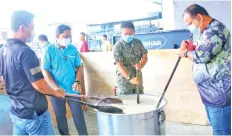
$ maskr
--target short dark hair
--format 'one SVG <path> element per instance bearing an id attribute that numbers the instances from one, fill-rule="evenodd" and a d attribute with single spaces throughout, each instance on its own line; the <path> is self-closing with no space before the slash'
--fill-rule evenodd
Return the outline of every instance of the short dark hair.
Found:
<path id="1" fill-rule="evenodd" d="M 32 23 L 32 21 L 34 17 L 35 16 L 31 13 L 27 11 L 22 10 L 18 10 L 14 12 L 13 13 L 11 17 L 11 29 L 15 32 L 17 32 L 20 26 L 23 25 L 27 26 Z"/>
<path id="2" fill-rule="evenodd" d="M 48 41 L 48 39 L 46 35 L 42 34 L 38 36 L 38 40 L 41 41 L 46 41 L 44 42 Z"/>
<path id="3" fill-rule="evenodd" d="M 107 35 L 104 34 L 103 37 L 107 39 Z"/>
<path id="4" fill-rule="evenodd" d="M 199 14 L 209 16 L 208 11 L 207 13 L 206 9 L 201 6 L 197 4 L 193 4 L 189 6 L 185 9 L 184 13 L 187 13 L 194 17 L 198 16 L 196 15 Z"/>
<path id="5" fill-rule="evenodd" d="M 121 23 L 121 29 L 124 28 L 129 28 L 134 30 L 135 28 L 133 23 L 131 22 L 133 21 L 125 21 Z"/>
<path id="6" fill-rule="evenodd" d="M 86 36 L 86 34 L 84 32 L 80 32 L 80 34 Z"/>
<path id="7" fill-rule="evenodd" d="M 62 24 L 58 26 L 56 30 L 56 34 L 59 35 L 63 33 L 65 32 L 63 31 L 71 30 L 71 27 L 67 25 L 63 24 Z"/>

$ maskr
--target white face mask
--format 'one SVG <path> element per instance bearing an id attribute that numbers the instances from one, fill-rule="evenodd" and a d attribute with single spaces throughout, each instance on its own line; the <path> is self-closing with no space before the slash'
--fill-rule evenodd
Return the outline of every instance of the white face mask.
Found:
<path id="1" fill-rule="evenodd" d="M 35 34 L 34 30 L 32 30 L 31 33 L 31 37 L 26 39 L 26 42 L 29 43 L 33 41 Z"/>
<path id="2" fill-rule="evenodd" d="M 65 47 L 69 45 L 71 43 L 71 39 L 69 38 L 65 38 L 61 40 L 57 40 L 58 42 L 61 46 L 65 46 Z"/>

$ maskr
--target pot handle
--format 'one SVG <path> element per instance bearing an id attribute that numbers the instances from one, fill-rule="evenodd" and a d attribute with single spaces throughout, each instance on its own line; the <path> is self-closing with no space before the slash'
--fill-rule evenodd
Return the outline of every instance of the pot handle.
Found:
<path id="1" fill-rule="evenodd" d="M 165 111 L 160 111 L 158 115 L 159 119 L 159 124 L 165 123 L 163 122 L 166 120 L 166 116 L 164 112 Z"/>

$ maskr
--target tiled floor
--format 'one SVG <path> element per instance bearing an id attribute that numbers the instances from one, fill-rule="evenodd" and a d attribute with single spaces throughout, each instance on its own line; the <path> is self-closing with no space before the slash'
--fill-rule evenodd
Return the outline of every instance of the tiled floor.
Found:
<path id="1" fill-rule="evenodd" d="M 212 135 L 212 131 L 210 127 L 208 126 L 202 126 L 189 124 L 185 124 L 170 122 L 166 122 L 166 135 Z M 92 112 L 86 112 L 85 115 L 85 117 L 89 134 L 90 135 L 98 135 L 97 122 L 96 114 Z M 68 123 L 69 123 L 69 128 L 71 136 L 72 135 L 77 135 L 77 131 L 76 130 L 72 119 L 70 119 Z M 56 133 L 59 134 L 57 128 L 56 126 Z"/>

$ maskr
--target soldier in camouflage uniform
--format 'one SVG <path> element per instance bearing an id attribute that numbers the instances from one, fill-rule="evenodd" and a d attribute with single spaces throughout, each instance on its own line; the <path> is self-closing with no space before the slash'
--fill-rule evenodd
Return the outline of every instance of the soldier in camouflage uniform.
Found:
<path id="1" fill-rule="evenodd" d="M 144 67 L 147 61 L 147 51 L 144 47 L 142 43 L 139 39 L 134 38 L 135 31 L 134 30 L 134 26 L 132 22 L 130 21 L 126 21 L 121 24 L 121 40 L 120 40 L 114 45 L 113 50 L 114 58 L 117 69 L 116 73 L 117 91 L 116 95 L 122 95 L 135 94 L 136 92 L 136 86 L 139 85 L 139 90 L 141 94 L 143 94 L 142 75 L 141 69 Z"/>

